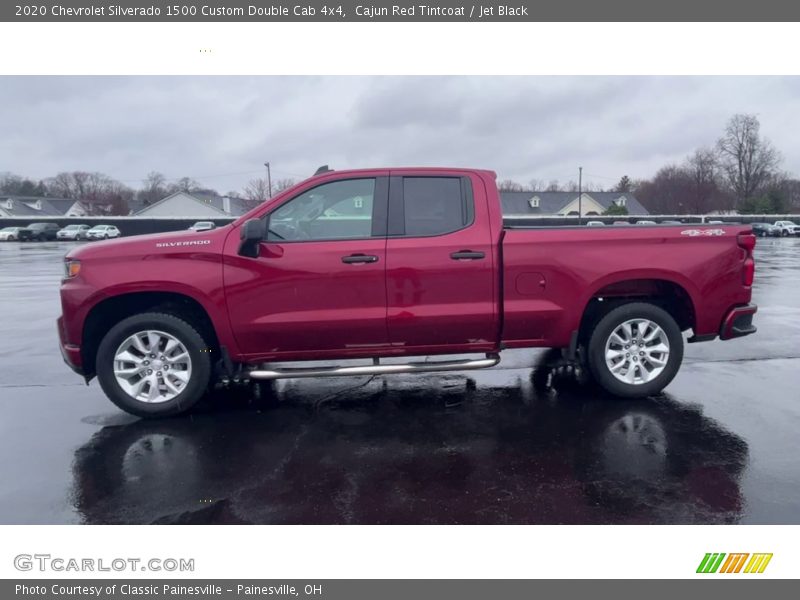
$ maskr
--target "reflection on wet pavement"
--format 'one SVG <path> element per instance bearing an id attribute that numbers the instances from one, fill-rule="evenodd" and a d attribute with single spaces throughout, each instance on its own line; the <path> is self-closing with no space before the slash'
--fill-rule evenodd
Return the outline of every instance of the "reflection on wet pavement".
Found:
<path id="1" fill-rule="evenodd" d="M 747 460 L 747 445 L 742 439 L 668 397 L 642 402 L 616 401 L 562 377 L 563 390 L 536 390 L 531 381 L 519 382 L 516 373 L 485 374 L 485 383 L 455 376 L 363 381 L 337 391 L 334 397 L 308 403 L 305 388 L 320 388 L 320 382 L 301 381 L 271 392 L 278 406 L 258 408 L 246 394 L 241 394 L 239 411 L 229 401 L 193 418 L 105 427 L 77 452 L 74 465 L 76 507 L 85 521 L 95 523 L 581 523 L 736 522 L 742 509 L 738 480 Z"/>
<path id="2" fill-rule="evenodd" d="M 673 523 L 800 522 L 800 471 L 793 453 L 800 416 L 796 390 L 800 381 L 800 302 L 800 239 L 759 240 L 756 300 L 759 333 L 739 341 L 688 345 L 685 366 L 663 396 L 640 401 L 617 400 L 555 368 L 552 353 L 522 350 L 505 354 L 501 368 L 464 374 L 286 381 L 271 386 L 218 391 L 190 418 L 143 422 L 118 411 L 103 396 L 95 382 L 87 389 L 62 364 L 56 348 L 53 322 L 59 311 L 56 289 L 64 244 L 29 244 L 23 249 L 0 246 L 0 312 L 6 343 L 0 352 L 7 368 L 0 372 L 0 389 L 5 413 L 0 425 L 0 522 L 7 523 Z"/>

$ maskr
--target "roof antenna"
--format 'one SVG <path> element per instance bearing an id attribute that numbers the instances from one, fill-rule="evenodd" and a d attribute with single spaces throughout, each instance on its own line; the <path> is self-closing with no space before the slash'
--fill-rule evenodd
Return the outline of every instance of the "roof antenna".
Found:
<path id="1" fill-rule="evenodd" d="M 314 176 L 318 175 L 332 171 L 327 164 L 318 168 L 314 174 Z"/>

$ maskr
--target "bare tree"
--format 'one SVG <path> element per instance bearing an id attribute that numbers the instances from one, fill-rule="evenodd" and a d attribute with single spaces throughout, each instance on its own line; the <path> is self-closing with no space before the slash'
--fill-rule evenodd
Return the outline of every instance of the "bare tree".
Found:
<path id="1" fill-rule="evenodd" d="M 660 169 L 652 180 L 639 182 L 636 188 L 636 197 L 651 214 L 684 214 L 691 212 L 686 202 L 692 188 L 693 182 L 688 170 L 675 165 L 669 165 Z"/>
<path id="2" fill-rule="evenodd" d="M 247 211 L 265 201 L 269 196 L 269 190 L 268 181 L 264 178 L 256 178 L 251 180 L 250 180 L 243 190 L 243 197 Z"/>
<path id="3" fill-rule="evenodd" d="M 42 181 L 35 181 L 28 178 L 24 178 L 10 173 L 5 173 L 0 178 L 0 194 L 24 196 L 45 196 L 47 192 L 46 187 Z"/>
<path id="4" fill-rule="evenodd" d="M 81 201 L 97 193 L 110 184 L 110 178 L 103 174 L 95 172 L 74 171 L 72 172 L 62 172 L 47 181 L 48 188 L 56 195 Z"/>
<path id="5" fill-rule="evenodd" d="M 128 201 L 133 197 L 133 190 L 101 173 L 95 172 L 73 171 L 75 172 L 63 172 L 46 181 L 48 189 L 54 195 L 73 199 L 77 201 L 87 215 L 128 214 Z"/>
<path id="6" fill-rule="evenodd" d="M 168 195 L 166 179 L 161 172 L 151 171 L 143 181 L 143 187 L 137 193 L 137 197 L 145 205 L 150 205 L 162 199 Z"/>
<path id="7" fill-rule="evenodd" d="M 182 177 L 168 186 L 166 191 L 169 193 L 174 193 L 179 191 L 189 193 L 200 191 L 207 191 L 195 180 L 189 177 Z"/>
<path id="8" fill-rule="evenodd" d="M 768 139 L 760 137 L 760 124 L 756 115 L 736 114 L 731 118 L 726 127 L 724 135 L 718 140 L 717 145 L 722 167 L 728 183 L 740 203 L 750 200 L 762 191 L 781 163 L 781 156 Z"/>
<path id="9" fill-rule="evenodd" d="M 602 185 L 594 183 L 590 181 L 582 181 L 580 187 L 578 182 L 574 180 L 570 180 L 561 186 L 560 191 L 575 192 L 579 192 L 579 186 L 582 192 L 593 192 L 591 191 L 599 192 L 603 191 Z"/>
<path id="10" fill-rule="evenodd" d="M 788 174 L 784 174 L 784 176 L 778 185 L 786 198 L 787 209 L 795 213 L 800 212 L 800 180 L 793 178 Z"/>
<path id="11" fill-rule="evenodd" d="M 541 179 L 534 178 L 529 181 L 528 186 L 529 191 L 544 191 L 547 185 L 546 181 Z"/>
<path id="12" fill-rule="evenodd" d="M 520 192 L 525 191 L 524 185 L 509 179 L 501 181 L 498 185 L 498 190 L 502 192 Z"/>
<path id="13" fill-rule="evenodd" d="M 560 191 L 561 188 L 558 179 L 552 179 L 547 185 L 544 191 L 553 192 Z"/>
<path id="14" fill-rule="evenodd" d="M 685 205 L 689 212 L 696 214 L 705 214 L 716 208 L 731 208 L 720 205 L 722 198 L 718 174 L 719 167 L 717 154 L 711 148 L 700 148 L 688 157 L 683 168 L 687 173 L 692 182 L 685 200 Z"/>
<path id="15" fill-rule="evenodd" d="M 283 178 L 273 182 L 273 195 L 277 194 L 295 185 L 295 180 L 291 178 Z"/>

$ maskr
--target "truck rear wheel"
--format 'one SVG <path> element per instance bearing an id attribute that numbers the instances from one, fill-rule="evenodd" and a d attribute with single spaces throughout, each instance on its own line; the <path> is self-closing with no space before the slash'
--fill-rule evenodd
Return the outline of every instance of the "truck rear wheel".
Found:
<path id="1" fill-rule="evenodd" d="M 673 317 L 660 307 L 649 303 L 636 302 L 624 304 L 613 309 L 600 319 L 590 337 L 587 357 L 590 370 L 596 381 L 607 391 L 617 396 L 633 398 L 657 394 L 667 386 L 677 373 L 683 358 L 683 340 L 680 329 Z"/>
<path id="2" fill-rule="evenodd" d="M 207 390 L 211 374 L 211 355 L 207 344 L 200 332 L 187 322 L 177 316 L 165 313 L 151 312 L 127 318 L 112 327 L 100 343 L 96 359 L 96 372 L 103 391 L 122 410 L 140 417 L 161 417 L 177 415 L 189 411 L 203 396 Z"/>

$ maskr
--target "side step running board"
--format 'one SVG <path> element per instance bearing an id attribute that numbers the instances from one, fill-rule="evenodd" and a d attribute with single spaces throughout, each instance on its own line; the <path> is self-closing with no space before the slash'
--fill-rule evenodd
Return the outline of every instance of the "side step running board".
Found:
<path id="1" fill-rule="evenodd" d="M 492 367 L 500 363 L 500 356 L 496 354 L 487 354 L 487 358 L 433 362 L 417 362 L 402 364 L 378 364 L 359 366 L 343 366 L 300 368 L 256 369 L 247 373 L 251 379 L 266 380 L 293 378 L 304 378 L 346 376 L 353 376 L 450 371 L 472 370 Z"/>

